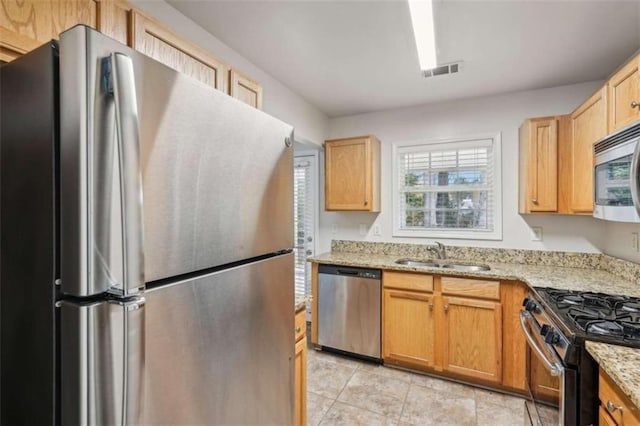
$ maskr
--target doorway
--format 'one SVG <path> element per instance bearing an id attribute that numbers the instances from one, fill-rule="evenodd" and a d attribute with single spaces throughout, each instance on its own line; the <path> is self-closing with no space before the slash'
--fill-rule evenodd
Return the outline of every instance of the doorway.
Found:
<path id="1" fill-rule="evenodd" d="M 317 210 L 318 200 L 318 156 L 317 151 L 308 151 L 306 152 L 296 152 L 294 160 L 294 243 L 295 271 L 295 290 L 296 296 L 302 295 L 311 296 L 311 264 L 306 261 L 307 257 L 315 255 L 316 251 Z M 310 321 L 310 307 L 307 307 L 307 321 Z"/>

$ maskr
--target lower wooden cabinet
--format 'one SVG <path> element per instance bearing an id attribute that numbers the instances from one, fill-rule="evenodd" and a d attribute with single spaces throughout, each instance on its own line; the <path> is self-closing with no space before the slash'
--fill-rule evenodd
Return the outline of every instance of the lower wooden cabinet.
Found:
<path id="1" fill-rule="evenodd" d="M 456 297 L 443 297 L 443 369 L 454 374 L 496 383 L 500 383 L 502 378 L 502 314 L 500 302 Z"/>
<path id="2" fill-rule="evenodd" d="M 385 364 L 393 364 L 427 371 L 447 373 L 456 377 L 487 383 L 502 384 L 503 339 L 502 322 L 501 287 L 500 282 L 465 278 L 443 277 L 393 271 L 384 271 L 383 276 L 382 355 Z M 522 387 L 518 380 L 506 385 L 517 391 Z M 524 367 L 517 369 L 510 364 L 511 371 L 523 371 Z M 525 360 L 524 356 L 517 359 Z"/>
<path id="3" fill-rule="evenodd" d="M 640 425 L 640 409 L 636 406 L 633 403 L 602 369 L 599 370 L 599 398 L 601 405 L 599 411 L 600 425 L 615 425 L 619 426 L 630 425 Z"/>
<path id="4" fill-rule="evenodd" d="M 303 309 L 295 315 L 295 334 L 296 338 L 294 367 L 295 387 L 295 425 L 306 425 L 306 406 L 307 384 L 307 356 L 306 319 L 306 310 Z M 301 328 L 301 324 L 304 324 L 304 328 Z"/>
<path id="5" fill-rule="evenodd" d="M 434 316 L 433 294 L 391 289 L 384 289 L 383 294 L 383 358 L 386 363 L 406 364 L 421 367 L 432 367 L 434 359 Z"/>

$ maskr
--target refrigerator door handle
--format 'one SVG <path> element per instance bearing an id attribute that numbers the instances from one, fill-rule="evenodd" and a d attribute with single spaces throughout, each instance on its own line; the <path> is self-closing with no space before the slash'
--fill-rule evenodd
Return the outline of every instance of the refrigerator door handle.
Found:
<path id="1" fill-rule="evenodd" d="M 116 130 L 120 176 L 120 195 L 121 199 L 123 274 L 122 288 L 116 287 L 113 292 L 125 296 L 137 294 L 144 289 L 143 213 L 142 182 L 140 160 L 140 148 L 137 104 L 133 62 L 129 57 L 121 53 L 112 53 L 107 59 L 111 64 L 110 81 L 105 82 L 113 96 L 115 107 Z"/>
<path id="2" fill-rule="evenodd" d="M 123 396 L 122 425 L 137 425 L 142 423 L 144 382 L 145 348 L 145 299 L 141 297 L 131 301 L 112 301 L 122 306 L 124 319 L 123 334 Z"/>
<path id="3" fill-rule="evenodd" d="M 135 425 L 143 424 L 143 414 L 146 334 L 145 321 L 145 300 L 142 296 L 125 299 L 113 299 L 105 301 L 75 303 L 67 300 L 56 302 L 60 312 L 60 349 L 62 354 L 60 364 L 61 396 L 61 424 Z"/>

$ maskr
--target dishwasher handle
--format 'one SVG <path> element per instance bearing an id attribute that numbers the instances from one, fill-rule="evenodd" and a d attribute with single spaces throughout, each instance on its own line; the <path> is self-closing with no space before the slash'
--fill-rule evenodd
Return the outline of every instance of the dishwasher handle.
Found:
<path id="1" fill-rule="evenodd" d="M 337 269 L 336 273 L 337 272 L 340 275 L 348 275 L 357 276 L 361 273 L 359 271 L 353 270 Z"/>

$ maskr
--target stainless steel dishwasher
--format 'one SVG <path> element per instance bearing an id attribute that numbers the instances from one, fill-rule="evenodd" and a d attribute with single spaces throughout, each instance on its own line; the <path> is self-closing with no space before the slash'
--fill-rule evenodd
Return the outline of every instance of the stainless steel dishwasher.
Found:
<path id="1" fill-rule="evenodd" d="M 318 285 L 318 344 L 324 348 L 345 352 L 378 361 L 381 359 L 381 270 L 356 268 L 321 264 L 319 268 Z"/>

